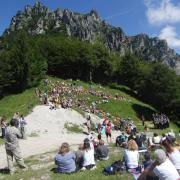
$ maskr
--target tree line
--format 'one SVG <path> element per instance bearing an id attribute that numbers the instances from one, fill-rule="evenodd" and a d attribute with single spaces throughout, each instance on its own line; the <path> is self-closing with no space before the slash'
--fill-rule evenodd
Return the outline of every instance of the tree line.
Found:
<path id="1" fill-rule="evenodd" d="M 175 119 L 180 119 L 180 77 L 176 75 L 174 71 L 170 69 L 165 65 L 158 63 L 149 63 L 136 56 L 129 53 L 123 56 L 116 53 L 109 52 L 101 43 L 90 44 L 74 38 L 66 37 L 56 34 L 50 34 L 38 36 L 31 36 L 22 31 L 23 32 L 15 32 L 1 38 L 0 49 L 0 96 L 2 97 L 8 94 L 21 92 L 27 88 L 37 86 L 41 79 L 48 75 L 59 76 L 57 77 L 65 78 L 80 79 L 84 81 L 106 84 L 114 83 L 117 84 L 123 84 L 129 87 L 134 91 L 136 91 L 136 96 L 137 96 L 144 101 L 151 104 L 163 112 L 169 115 Z"/>

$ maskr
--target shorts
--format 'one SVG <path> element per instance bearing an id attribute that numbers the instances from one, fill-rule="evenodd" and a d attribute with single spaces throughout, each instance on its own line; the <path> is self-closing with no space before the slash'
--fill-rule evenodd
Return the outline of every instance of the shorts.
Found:
<path id="1" fill-rule="evenodd" d="M 108 137 L 106 138 L 111 137 L 111 133 L 106 132 L 106 137 Z"/>

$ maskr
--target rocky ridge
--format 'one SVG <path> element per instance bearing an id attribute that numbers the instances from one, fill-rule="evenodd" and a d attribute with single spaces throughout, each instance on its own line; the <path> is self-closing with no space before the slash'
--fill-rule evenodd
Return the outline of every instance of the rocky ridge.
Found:
<path id="1" fill-rule="evenodd" d="M 169 48 L 166 41 L 158 39 L 157 37 L 151 38 L 145 34 L 141 34 L 134 36 L 127 36 L 120 27 L 114 27 L 110 25 L 100 18 L 95 10 L 91 10 L 90 13 L 84 14 L 76 13 L 70 10 L 66 9 L 63 10 L 59 8 L 54 11 L 50 10 L 40 2 L 36 2 L 34 6 L 26 5 L 23 11 L 18 11 L 16 15 L 11 19 L 10 27 L 6 30 L 4 34 L 24 29 L 29 33 L 33 35 L 37 35 L 52 32 L 61 33 L 64 35 L 76 37 L 83 41 L 87 41 L 91 43 L 100 42 L 111 51 L 118 52 L 122 55 L 128 52 L 135 54 L 140 57 L 146 60 L 151 62 L 158 61 L 176 70 L 179 75 L 180 73 L 180 57 L 176 54 L 174 50 Z"/>

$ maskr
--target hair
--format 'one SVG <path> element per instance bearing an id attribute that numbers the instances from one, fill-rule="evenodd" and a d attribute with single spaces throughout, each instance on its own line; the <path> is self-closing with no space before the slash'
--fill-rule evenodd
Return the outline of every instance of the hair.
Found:
<path id="1" fill-rule="evenodd" d="M 85 138 L 84 141 L 84 143 L 86 143 L 90 141 L 88 138 Z"/>
<path id="2" fill-rule="evenodd" d="M 161 149 L 157 149 L 156 151 L 155 149 L 155 153 L 156 161 L 157 161 L 161 164 L 165 162 L 167 158 L 166 153 Z"/>
<path id="3" fill-rule="evenodd" d="M 154 133 L 154 137 L 157 137 L 159 135 L 156 133 Z"/>
<path id="4" fill-rule="evenodd" d="M 145 152 L 144 157 L 144 159 L 148 161 L 149 160 L 151 159 L 151 155 L 150 152 L 146 151 L 148 152 Z"/>
<path id="5" fill-rule="evenodd" d="M 13 118 L 10 122 L 11 127 L 12 126 L 15 126 L 17 123 L 18 122 L 14 119 Z"/>
<path id="6" fill-rule="evenodd" d="M 136 142 L 132 139 L 128 142 L 128 148 L 131 152 L 132 151 L 138 150 L 138 146 Z"/>
<path id="7" fill-rule="evenodd" d="M 172 142 L 167 138 L 162 141 L 162 145 L 165 147 L 168 152 L 171 152 L 172 150 Z"/>
<path id="8" fill-rule="evenodd" d="M 62 144 L 59 151 L 60 154 L 63 155 L 66 153 L 68 153 L 70 150 L 69 144 L 65 142 L 63 143 Z"/>
<path id="9" fill-rule="evenodd" d="M 84 149 L 86 150 L 90 149 L 90 143 L 88 142 L 84 142 Z"/>
<path id="10" fill-rule="evenodd" d="M 98 134 L 97 138 L 99 139 L 97 140 L 101 140 L 101 134 Z"/>

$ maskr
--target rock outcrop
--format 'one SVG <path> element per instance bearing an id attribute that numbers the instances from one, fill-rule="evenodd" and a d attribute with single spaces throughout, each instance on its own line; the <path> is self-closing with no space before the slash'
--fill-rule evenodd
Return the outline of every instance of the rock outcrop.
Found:
<path id="1" fill-rule="evenodd" d="M 156 37 L 155 38 L 151 38 L 144 34 L 140 34 L 135 36 L 127 36 L 121 28 L 112 26 L 107 23 L 98 16 L 97 12 L 93 10 L 87 14 L 82 14 L 73 12 L 67 9 L 62 10 L 58 8 L 56 11 L 52 11 L 39 2 L 38 2 L 33 6 L 26 5 L 23 11 L 18 11 L 16 15 L 11 19 L 10 27 L 4 33 L 10 33 L 13 31 L 17 31 L 22 29 L 27 30 L 27 32 L 33 35 L 46 34 L 44 33 L 51 32 L 62 33 L 65 35 L 70 36 L 77 37 L 83 41 L 87 41 L 91 43 L 98 41 L 102 43 L 111 51 L 119 52 L 122 56 L 123 55 L 128 52 L 135 54 L 140 57 L 148 61 L 158 61 L 162 63 L 166 64 L 170 67 L 176 70 L 179 75 L 180 73 L 180 57 L 176 54 L 174 50 L 169 48 L 165 40 L 161 40 Z"/>

